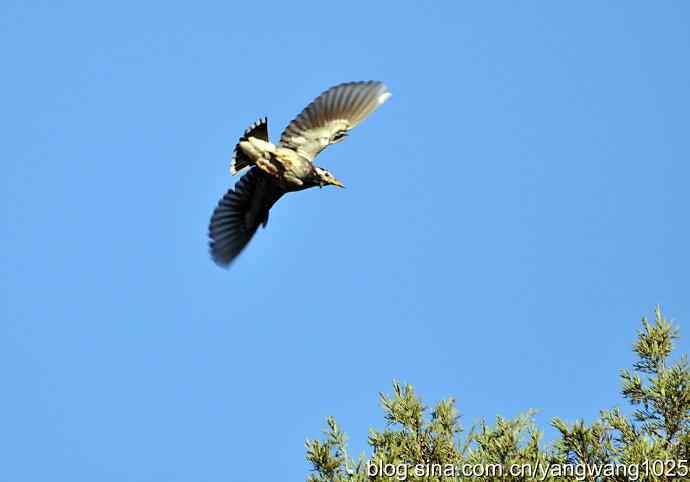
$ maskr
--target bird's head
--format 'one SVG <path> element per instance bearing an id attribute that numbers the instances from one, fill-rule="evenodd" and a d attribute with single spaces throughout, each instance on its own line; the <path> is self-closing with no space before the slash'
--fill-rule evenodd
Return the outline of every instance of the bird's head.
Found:
<path id="1" fill-rule="evenodd" d="M 316 180 L 320 187 L 322 187 L 325 185 L 333 185 L 342 188 L 345 186 L 339 181 L 327 170 L 319 167 L 315 167 Z"/>

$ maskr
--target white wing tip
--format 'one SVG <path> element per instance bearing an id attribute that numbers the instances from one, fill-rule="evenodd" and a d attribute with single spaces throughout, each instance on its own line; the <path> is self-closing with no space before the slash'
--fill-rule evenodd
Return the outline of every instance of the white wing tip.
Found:
<path id="1" fill-rule="evenodd" d="M 378 105 L 381 105 L 390 98 L 392 94 L 390 92 L 386 91 L 378 97 Z"/>

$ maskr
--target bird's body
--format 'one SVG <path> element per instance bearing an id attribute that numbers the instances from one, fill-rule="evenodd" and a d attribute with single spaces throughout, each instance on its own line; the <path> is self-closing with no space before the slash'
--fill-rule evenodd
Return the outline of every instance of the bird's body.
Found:
<path id="1" fill-rule="evenodd" d="M 319 184 L 310 184 L 308 180 L 316 180 L 318 177 L 315 166 L 306 158 L 297 152 L 288 148 L 278 147 L 271 143 L 254 137 L 250 137 L 245 141 L 241 141 L 238 146 L 254 163 L 258 167 L 275 178 L 276 182 L 289 191 L 299 190 Z"/>
<path id="2" fill-rule="evenodd" d="M 222 266 L 228 266 L 246 246 L 260 225 L 266 226 L 270 208 L 285 193 L 329 184 L 344 187 L 330 172 L 313 164 L 313 160 L 326 146 L 342 141 L 348 132 L 391 96 L 384 84 L 371 81 L 341 84 L 325 91 L 303 110 L 288 126 L 282 134 L 278 144 L 270 143 L 266 118 L 261 119 L 246 130 L 234 150 L 231 173 L 235 174 L 247 167 L 251 169 L 221 199 L 211 218 L 209 229 L 211 255 L 216 263 Z"/>

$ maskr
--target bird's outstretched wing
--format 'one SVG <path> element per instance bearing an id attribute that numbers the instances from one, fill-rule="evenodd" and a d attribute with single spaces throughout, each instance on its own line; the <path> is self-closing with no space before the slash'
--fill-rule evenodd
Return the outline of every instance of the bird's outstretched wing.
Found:
<path id="1" fill-rule="evenodd" d="M 308 159 L 313 160 L 326 146 L 338 142 L 344 138 L 346 133 L 358 124 L 387 100 L 391 95 L 386 86 L 382 82 L 374 81 L 344 83 L 331 88 L 322 93 L 310 104 L 289 124 L 281 135 L 280 142 L 281 146 L 296 150 Z"/>
<path id="2" fill-rule="evenodd" d="M 250 241 L 261 223 L 265 227 L 268 220 L 269 208 L 286 192 L 271 179 L 268 175 L 258 168 L 254 167 L 241 177 L 232 190 L 228 190 L 219 202 L 212 215 L 209 226 L 209 241 L 211 257 L 219 266 L 228 266 L 237 257 Z"/>
<path id="3" fill-rule="evenodd" d="M 236 145 L 233 151 L 231 166 L 231 174 L 234 175 L 242 169 L 251 165 L 252 163 L 251 159 L 243 152 L 239 145 L 239 142 L 246 140 L 250 137 L 254 137 L 269 142 L 267 118 L 265 117 L 258 120 L 245 130 L 245 132 Z"/>

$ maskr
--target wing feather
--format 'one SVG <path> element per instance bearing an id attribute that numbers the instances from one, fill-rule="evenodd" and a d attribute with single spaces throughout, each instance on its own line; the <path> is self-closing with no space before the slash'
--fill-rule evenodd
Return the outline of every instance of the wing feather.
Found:
<path id="1" fill-rule="evenodd" d="M 381 82 L 375 81 L 342 83 L 323 92 L 298 115 L 286 128 L 281 135 L 280 142 L 281 146 L 296 150 L 310 160 L 314 159 L 324 147 L 338 141 L 334 137 L 340 132 L 346 132 L 352 129 L 361 122 L 387 100 L 391 95 L 386 86 Z"/>
<path id="2" fill-rule="evenodd" d="M 258 168 L 254 167 L 245 174 L 220 200 L 212 215 L 209 225 L 209 244 L 211 256 L 216 263 L 221 266 L 228 266 L 238 256 L 251 240 L 260 225 L 266 225 L 270 208 L 285 192 L 282 188 L 275 184 L 270 177 Z"/>

